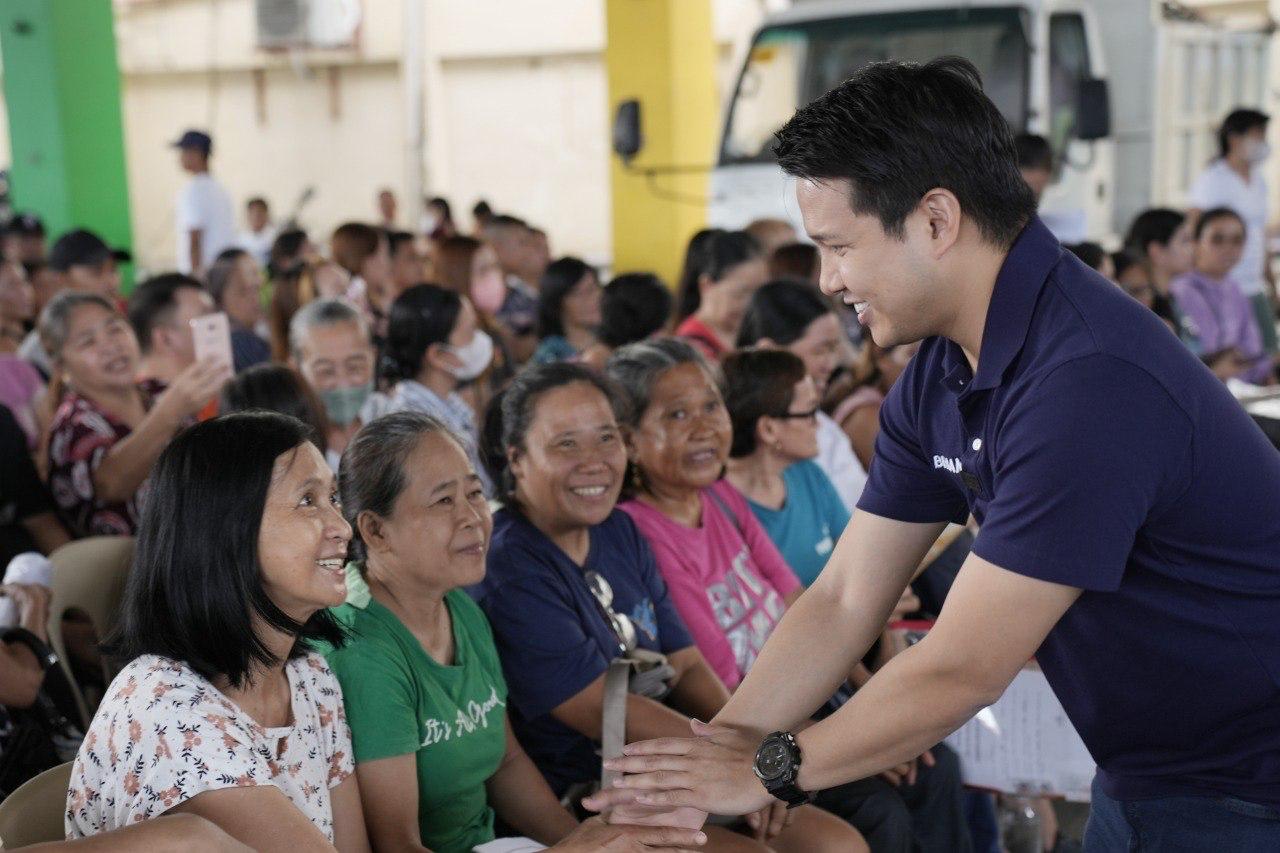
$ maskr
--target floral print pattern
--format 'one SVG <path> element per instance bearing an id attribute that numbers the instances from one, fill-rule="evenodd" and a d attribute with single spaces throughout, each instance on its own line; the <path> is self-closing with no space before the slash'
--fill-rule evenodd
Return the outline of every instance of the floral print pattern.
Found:
<path id="1" fill-rule="evenodd" d="M 97 500 L 92 476 L 111 448 L 131 434 L 131 428 L 88 399 L 69 390 L 62 399 L 51 424 L 48 451 L 50 490 L 62 518 L 74 537 L 101 535 L 134 535 L 148 485 L 145 481 L 128 501 L 112 503 Z M 150 379 L 139 385 L 146 407 L 150 409 L 152 401 L 166 387 L 161 383 Z"/>
<path id="2" fill-rule="evenodd" d="M 353 773 L 352 747 L 339 684 L 321 655 L 309 653 L 289 661 L 285 667 L 292 693 L 293 725 L 277 728 L 264 728 L 185 663 L 152 655 L 137 657 L 114 679 L 73 764 L 64 823 L 68 838 L 88 837 L 160 815 L 172 807 L 206 791 L 245 786 L 274 785 L 332 841 L 334 837 L 330 791 Z"/>

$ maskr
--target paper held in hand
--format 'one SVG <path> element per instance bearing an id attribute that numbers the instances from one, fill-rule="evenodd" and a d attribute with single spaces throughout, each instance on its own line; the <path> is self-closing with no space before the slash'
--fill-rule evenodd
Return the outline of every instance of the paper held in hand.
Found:
<path id="1" fill-rule="evenodd" d="M 1073 801 L 1088 802 L 1096 765 L 1039 668 L 1030 667 L 1019 672 L 1004 694 L 995 704 L 984 709 L 947 739 L 946 743 L 960 755 L 963 780 L 966 785 L 1010 793 L 1026 792 L 1047 796 L 1061 796 Z"/>

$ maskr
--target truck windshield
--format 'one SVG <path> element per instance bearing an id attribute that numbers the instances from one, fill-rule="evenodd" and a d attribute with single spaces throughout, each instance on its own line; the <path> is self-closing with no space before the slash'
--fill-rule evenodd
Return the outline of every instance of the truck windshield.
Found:
<path id="1" fill-rule="evenodd" d="M 972 61 L 982 75 L 985 90 L 1016 132 L 1026 127 L 1028 79 L 1028 45 L 1021 8 L 1010 7 L 933 10 L 907 13 L 856 15 L 766 28 L 757 35 L 736 88 L 720 153 L 720 164 L 773 162 L 773 134 L 802 106 L 821 95 L 870 62 L 890 59 L 923 62 L 942 55 L 960 55 Z"/>

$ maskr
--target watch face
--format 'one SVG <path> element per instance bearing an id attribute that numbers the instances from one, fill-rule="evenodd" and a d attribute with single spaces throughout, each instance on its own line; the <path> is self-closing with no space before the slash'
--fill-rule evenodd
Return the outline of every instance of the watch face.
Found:
<path id="1" fill-rule="evenodd" d="M 759 776 L 766 781 L 777 779 L 785 773 L 790 765 L 790 754 L 785 744 L 779 740 L 771 740 L 762 746 L 757 756 L 756 767 Z"/>

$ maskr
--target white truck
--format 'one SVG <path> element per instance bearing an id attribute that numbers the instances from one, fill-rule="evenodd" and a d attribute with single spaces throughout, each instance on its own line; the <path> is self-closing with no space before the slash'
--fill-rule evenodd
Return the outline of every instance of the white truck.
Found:
<path id="1" fill-rule="evenodd" d="M 1190 183 L 1217 151 L 1214 128 L 1237 105 L 1269 110 L 1267 33 L 1216 28 L 1176 4 L 1142 0 L 795 0 L 793 7 L 767 18 L 753 37 L 726 109 L 723 135 L 710 183 L 709 222 L 717 227 L 740 227 L 761 216 L 799 221 L 792 188 L 775 163 L 772 152 L 773 133 L 798 109 L 870 62 L 889 59 L 921 62 L 947 53 L 965 56 L 981 71 L 985 89 L 1015 131 L 1045 135 L 1056 153 L 1057 175 L 1042 199 L 1041 214 L 1065 243 L 1089 239 L 1111 244 L 1137 211 L 1152 205 L 1183 206 Z"/>

